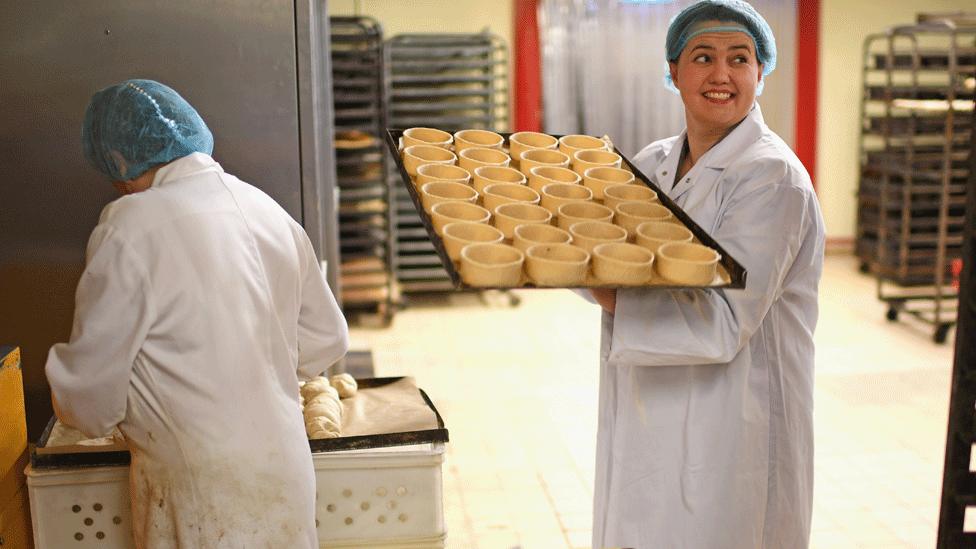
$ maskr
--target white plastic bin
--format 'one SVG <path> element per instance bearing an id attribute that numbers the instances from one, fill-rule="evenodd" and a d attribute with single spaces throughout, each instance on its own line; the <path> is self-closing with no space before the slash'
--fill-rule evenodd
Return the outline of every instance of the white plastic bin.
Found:
<path id="1" fill-rule="evenodd" d="M 36 469 L 28 466 L 26 471 L 35 549 L 127 549 L 132 547 L 128 478 L 128 466 L 85 468 Z"/>
<path id="2" fill-rule="evenodd" d="M 413 549 L 444 548 L 446 534 L 443 516 L 442 477 L 443 443 L 312 454 L 317 487 L 317 524 L 320 548 L 394 548 Z M 128 466 L 115 467 L 35 469 L 28 467 L 26 471 L 36 549 L 132 549 L 128 480 Z"/>

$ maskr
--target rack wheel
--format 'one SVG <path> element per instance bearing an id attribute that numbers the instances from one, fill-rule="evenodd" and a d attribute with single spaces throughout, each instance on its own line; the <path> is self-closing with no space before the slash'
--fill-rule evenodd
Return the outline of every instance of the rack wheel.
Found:
<path id="1" fill-rule="evenodd" d="M 934 343 L 941 344 L 946 343 L 948 332 L 952 325 L 950 324 L 939 324 L 933 336 Z"/>
<path id="2" fill-rule="evenodd" d="M 864 274 L 868 274 L 870 271 L 870 266 L 865 262 L 861 262 L 859 265 L 858 269 L 860 273 Z"/>
<path id="3" fill-rule="evenodd" d="M 504 289 L 492 289 L 479 292 L 479 298 L 483 304 L 496 307 L 518 307 L 521 303 L 521 298 L 510 290 Z"/>
<path id="4" fill-rule="evenodd" d="M 506 290 L 503 292 L 507 297 L 509 302 L 509 306 L 515 308 L 513 307 L 518 307 L 521 303 L 521 298 L 513 292 Z"/>
<path id="5" fill-rule="evenodd" d="M 380 325 L 383 328 L 389 328 L 392 324 L 394 312 L 394 304 L 385 302 L 378 305 L 378 312 L 381 318 Z"/>
<path id="6" fill-rule="evenodd" d="M 895 322 L 898 320 L 899 312 L 898 308 L 894 306 L 890 306 L 886 313 L 886 319 L 891 322 Z"/>

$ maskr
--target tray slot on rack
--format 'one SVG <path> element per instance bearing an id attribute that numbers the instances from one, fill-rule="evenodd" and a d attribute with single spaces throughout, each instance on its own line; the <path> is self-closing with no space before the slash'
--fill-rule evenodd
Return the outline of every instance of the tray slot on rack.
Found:
<path id="1" fill-rule="evenodd" d="M 911 70 L 915 65 L 915 59 L 917 59 L 919 68 L 931 70 L 947 70 L 950 66 L 950 57 L 949 52 L 939 49 L 919 49 L 916 54 L 910 53 L 897 53 L 891 57 L 892 63 L 888 63 L 888 55 L 883 53 L 874 53 L 874 70 L 884 70 L 889 68 L 896 69 Z M 976 72 L 976 48 L 957 48 L 954 62 L 959 72 Z"/>

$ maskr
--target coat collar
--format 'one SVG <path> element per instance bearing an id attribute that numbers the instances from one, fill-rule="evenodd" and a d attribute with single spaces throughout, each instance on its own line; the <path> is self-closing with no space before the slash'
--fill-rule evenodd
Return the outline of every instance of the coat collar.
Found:
<path id="1" fill-rule="evenodd" d="M 702 169 L 710 169 L 723 170 L 736 159 L 747 146 L 757 140 L 761 135 L 765 126 L 759 105 L 756 103 L 740 124 L 728 135 L 706 152 L 681 182 L 676 182 L 675 177 L 683 148 L 687 137 L 687 129 L 685 129 L 673 140 L 665 158 L 656 171 L 657 179 L 661 188 L 674 199 L 689 189 Z"/>
<path id="2" fill-rule="evenodd" d="M 698 162 L 706 167 L 717 169 L 725 169 L 731 162 L 737 158 L 743 148 L 757 140 L 761 135 L 765 126 L 764 120 L 758 103 L 756 103 L 741 123 L 724 138 L 707 151 Z M 676 171 L 683 146 L 687 137 L 687 129 L 684 129 L 673 142 L 661 167 L 662 171 L 672 174 Z"/>
<path id="3" fill-rule="evenodd" d="M 713 146 L 700 160 L 706 167 L 716 169 L 724 169 L 741 155 L 743 149 L 757 140 L 762 135 L 765 125 L 760 106 L 756 103 L 741 123 L 724 138 Z"/>
<path id="4" fill-rule="evenodd" d="M 156 172 L 151 187 L 155 187 L 200 173 L 210 171 L 223 172 L 222 167 L 210 156 L 203 153 L 196 152 L 175 160 L 165 165 Z"/>

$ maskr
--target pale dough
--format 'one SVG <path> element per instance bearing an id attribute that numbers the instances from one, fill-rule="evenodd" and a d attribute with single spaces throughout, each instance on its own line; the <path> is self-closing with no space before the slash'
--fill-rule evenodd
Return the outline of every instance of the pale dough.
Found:
<path id="1" fill-rule="evenodd" d="M 351 375 L 347 373 L 343 373 L 341 374 L 333 375 L 330 380 L 331 386 L 337 390 L 340 398 L 348 398 L 353 396 L 357 393 L 358 387 L 357 383 Z"/>
<path id="2" fill-rule="evenodd" d="M 300 401 L 303 406 L 302 410 L 305 423 L 306 431 L 310 439 L 333 438 L 340 436 L 341 430 L 342 408 L 338 391 L 330 385 L 328 378 L 319 376 L 301 385 Z"/>
<path id="3" fill-rule="evenodd" d="M 330 386 L 328 379 L 324 377 L 319 376 L 305 383 L 301 388 L 301 394 L 308 400 L 310 396 L 321 392 Z"/>
<path id="4" fill-rule="evenodd" d="M 309 438 L 313 439 L 336 438 L 340 436 L 340 432 L 337 426 L 324 417 L 316 417 L 305 423 L 306 429 Z"/>

